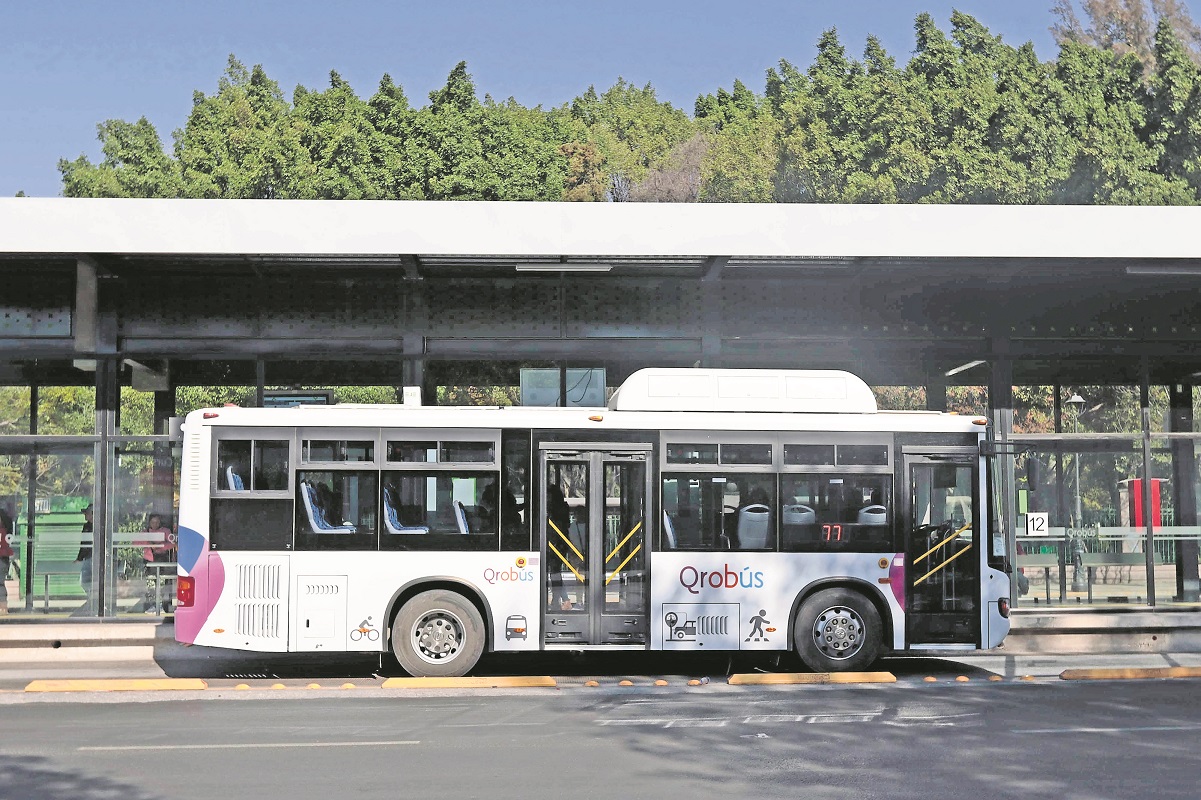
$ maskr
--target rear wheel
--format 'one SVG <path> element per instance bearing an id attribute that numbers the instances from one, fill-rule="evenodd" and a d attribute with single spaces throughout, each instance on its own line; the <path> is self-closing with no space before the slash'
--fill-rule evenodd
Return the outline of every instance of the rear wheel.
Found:
<path id="1" fill-rule="evenodd" d="M 794 628 L 794 640 L 797 653 L 804 664 L 816 672 L 831 672 L 859 670 L 873 663 L 879 655 L 882 643 L 882 624 L 877 610 L 873 603 L 860 593 L 848 589 L 834 588 L 817 592 L 802 603 Z"/>
<path id="2" fill-rule="evenodd" d="M 483 652 L 485 641 L 485 628 L 483 620 L 475 605 L 458 593 L 445 590 L 431 590 L 416 595 L 403 605 L 392 627 L 392 649 L 402 668 L 411 675 L 418 677 L 452 677 L 464 675 L 474 667 Z"/>

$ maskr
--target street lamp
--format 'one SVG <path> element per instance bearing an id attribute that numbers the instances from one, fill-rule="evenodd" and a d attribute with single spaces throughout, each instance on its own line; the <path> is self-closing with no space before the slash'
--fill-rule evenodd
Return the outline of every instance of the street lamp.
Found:
<path id="1" fill-rule="evenodd" d="M 1081 494 L 1079 480 L 1079 451 L 1074 456 L 1075 500 L 1075 516 L 1074 521 L 1077 527 L 1082 526 L 1082 517 Z M 1073 421 L 1073 433 L 1079 433 L 1079 416 L 1086 401 L 1078 394 L 1074 393 L 1065 403 L 1074 408 Z"/>
<path id="2" fill-rule="evenodd" d="M 1078 532 L 1075 536 L 1071 536 L 1073 570 L 1072 591 L 1083 591 L 1087 589 L 1084 579 L 1084 571 L 1082 567 L 1083 543 Z M 1082 507 L 1079 464 L 1080 452 L 1078 451 L 1073 458 L 1075 513 L 1074 523 L 1078 529 L 1082 527 Z M 1085 401 L 1079 394 L 1075 393 L 1064 402 L 1074 408 L 1073 423 L 1073 433 L 1079 433 L 1079 417 Z"/>

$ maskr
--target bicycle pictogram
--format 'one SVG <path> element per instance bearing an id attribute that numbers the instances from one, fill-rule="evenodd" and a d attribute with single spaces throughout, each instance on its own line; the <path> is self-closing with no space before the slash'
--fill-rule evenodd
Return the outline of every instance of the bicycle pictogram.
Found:
<path id="1" fill-rule="evenodd" d="M 351 630 L 349 635 L 352 641 L 359 641 L 366 637 L 368 641 L 377 641 L 380 635 L 378 630 L 371 627 L 370 622 L 372 618 L 368 617 L 361 622 L 356 628 Z"/>

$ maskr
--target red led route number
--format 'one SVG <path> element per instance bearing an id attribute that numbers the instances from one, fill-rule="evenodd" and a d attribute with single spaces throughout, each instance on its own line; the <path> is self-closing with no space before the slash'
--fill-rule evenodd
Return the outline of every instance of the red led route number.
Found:
<path id="1" fill-rule="evenodd" d="M 842 524 L 824 524 L 822 527 L 823 541 L 841 541 L 842 535 Z"/>

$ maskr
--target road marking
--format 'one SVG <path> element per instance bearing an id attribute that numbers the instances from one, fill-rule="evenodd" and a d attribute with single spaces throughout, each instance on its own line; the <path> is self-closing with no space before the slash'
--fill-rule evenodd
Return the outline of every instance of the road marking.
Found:
<path id="1" fill-rule="evenodd" d="M 866 722 L 875 721 L 881 719 L 881 714 L 877 712 L 866 713 L 793 715 L 760 715 L 748 716 L 742 720 L 743 724 L 755 724 L 780 722 L 785 723 L 789 722 L 813 724 L 825 723 Z"/>
<path id="2" fill-rule="evenodd" d="M 728 676 L 728 685 L 783 685 L 806 684 L 844 684 L 867 683 L 895 683 L 898 679 L 890 672 L 845 672 L 843 673 L 739 673 Z"/>
<path id="3" fill-rule="evenodd" d="M 501 688 L 534 687 L 552 688 L 557 686 L 556 681 L 549 676 L 501 676 L 483 677 L 466 676 L 462 677 L 388 678 L 382 684 L 382 688 L 388 689 L 397 688 Z"/>
<path id="4" fill-rule="evenodd" d="M 1012 733 L 1035 734 L 1082 733 L 1124 733 L 1158 731 L 1173 731 L 1196 730 L 1201 729 L 1201 725 L 1191 725 L 1161 726 L 1143 726 L 1100 728 L 1076 727 L 1070 728 L 1022 729 L 1014 729 Z"/>
<path id="5" fill-rule="evenodd" d="M 1128 668 L 1084 668 L 1064 670 L 1059 677 L 1064 680 L 1106 680 L 1139 679 L 1194 678 L 1201 678 L 1201 667 L 1176 666 L 1176 667 Z"/>
<path id="6" fill-rule="evenodd" d="M 978 712 L 930 716 L 901 716 L 890 718 L 882 711 L 838 714 L 772 714 L 741 716 L 737 718 L 658 718 L 628 719 L 599 719 L 594 722 L 602 726 L 641 726 L 671 728 L 682 727 L 724 727 L 730 723 L 746 725 L 777 724 L 818 724 L 875 723 L 898 727 L 935 726 L 956 726 L 966 721 L 977 722 Z"/>
<path id="7" fill-rule="evenodd" d="M 543 722 L 494 722 L 496 723 L 465 724 L 444 724 L 439 727 L 447 728 L 482 728 L 526 726 L 543 726 L 548 723 Z"/>
<path id="8" fill-rule="evenodd" d="M 420 740 L 392 740 L 390 741 L 286 743 L 248 743 L 204 744 L 153 745 L 105 746 L 85 746 L 77 748 L 78 751 L 159 751 L 184 750 L 254 749 L 348 747 L 364 747 L 410 745 L 420 744 Z"/>

